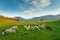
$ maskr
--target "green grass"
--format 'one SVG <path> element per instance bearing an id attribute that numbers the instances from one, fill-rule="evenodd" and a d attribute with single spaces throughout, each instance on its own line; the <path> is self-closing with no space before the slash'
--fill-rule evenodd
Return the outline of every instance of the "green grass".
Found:
<path id="1" fill-rule="evenodd" d="M 27 31 L 22 27 L 24 26 L 19 26 L 19 28 L 16 33 L 8 34 L 3 35 L 1 34 L 2 30 L 10 27 L 10 26 L 2 28 L 1 26 L 0 29 L 0 40 L 60 40 L 60 21 L 55 21 L 51 22 L 46 22 L 46 25 L 48 25 L 52 27 L 52 31 L 48 30 L 49 29 L 36 30 L 31 30 Z"/>

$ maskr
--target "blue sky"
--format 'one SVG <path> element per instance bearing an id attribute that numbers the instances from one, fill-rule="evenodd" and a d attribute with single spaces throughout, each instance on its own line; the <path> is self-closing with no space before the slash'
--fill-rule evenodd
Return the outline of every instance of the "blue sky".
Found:
<path id="1" fill-rule="evenodd" d="M 19 16 L 27 19 L 31 18 L 36 17 L 47 15 L 53 15 L 60 14 L 60 0 L 0 0 L 0 15 L 9 16 L 7 17 L 12 17 Z"/>

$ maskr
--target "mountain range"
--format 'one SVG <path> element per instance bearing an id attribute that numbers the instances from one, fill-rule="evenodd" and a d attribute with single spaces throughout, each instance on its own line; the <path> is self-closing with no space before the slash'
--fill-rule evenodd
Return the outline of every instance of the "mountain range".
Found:
<path id="1" fill-rule="evenodd" d="M 30 19 L 25 19 L 21 17 L 20 16 L 20 20 L 25 21 L 34 21 L 43 19 L 44 20 L 60 20 L 60 14 L 58 15 L 47 15 L 39 17 L 35 17 Z M 16 20 L 18 17 L 15 17 Z"/>
<path id="2" fill-rule="evenodd" d="M 26 19 L 21 17 L 15 17 L 11 18 L 2 16 L 0 16 L 0 20 L 1 18 L 6 19 L 14 20 L 25 21 L 34 21 L 43 19 L 44 20 L 60 20 L 60 14 L 58 15 L 47 15 L 39 17 L 35 17 L 30 19 Z"/>

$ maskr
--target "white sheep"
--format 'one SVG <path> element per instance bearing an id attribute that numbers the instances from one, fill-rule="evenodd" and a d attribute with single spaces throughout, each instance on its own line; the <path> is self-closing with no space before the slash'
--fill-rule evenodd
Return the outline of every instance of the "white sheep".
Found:
<path id="1" fill-rule="evenodd" d="M 38 28 L 36 29 L 40 30 L 39 26 L 34 26 L 34 28 Z"/>
<path id="2" fill-rule="evenodd" d="M 27 30 L 30 30 L 30 25 L 26 26 L 23 27 Z"/>
<path id="3" fill-rule="evenodd" d="M 34 30 L 34 29 L 33 25 L 31 28 Z"/>
<path id="4" fill-rule="evenodd" d="M 10 28 L 10 29 L 3 30 L 2 35 L 4 35 L 6 33 L 15 33 L 16 31 Z"/>
<path id="5" fill-rule="evenodd" d="M 11 29 L 16 30 L 18 29 L 18 26 L 12 26 Z"/>
<path id="6" fill-rule="evenodd" d="M 44 29 L 46 25 L 44 24 L 39 25 L 40 28 Z"/>
<path id="7" fill-rule="evenodd" d="M 12 26 L 11 28 L 3 30 L 2 34 L 4 35 L 6 33 L 15 33 L 18 28 L 18 26 Z"/>

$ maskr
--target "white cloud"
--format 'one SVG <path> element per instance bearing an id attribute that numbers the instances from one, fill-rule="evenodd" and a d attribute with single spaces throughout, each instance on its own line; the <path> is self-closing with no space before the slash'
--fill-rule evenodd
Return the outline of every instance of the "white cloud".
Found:
<path id="1" fill-rule="evenodd" d="M 33 5 L 33 7 L 28 9 L 23 12 L 29 15 L 27 16 L 33 16 L 35 12 L 37 12 L 50 5 L 51 3 L 51 1 L 49 0 L 34 0 L 29 4 Z"/>
<path id="2" fill-rule="evenodd" d="M 31 3 L 35 6 L 38 4 L 37 0 L 36 0 Z"/>
<path id="3" fill-rule="evenodd" d="M 33 16 L 33 14 L 36 10 L 31 8 L 28 10 L 27 10 L 23 12 L 29 15 L 27 16 Z"/>
<path id="4" fill-rule="evenodd" d="M 25 0 L 26 3 L 30 1 L 29 0 Z"/>
<path id="5" fill-rule="evenodd" d="M 17 15 L 17 12 L 12 12 L 12 13 L 11 15 L 9 11 L 9 13 L 3 11 L 1 13 L 0 11 L 0 15 L 2 15 L 6 17 L 13 17 L 17 16 L 22 17 L 28 19 L 35 17 L 38 17 L 48 15 L 55 15 L 60 14 L 60 9 L 56 9 L 56 10 L 49 11 L 45 11 L 40 14 L 40 12 L 32 15 L 32 12 L 30 15 L 28 14 L 29 12 L 25 15 L 21 14 L 20 15 L 20 11 Z"/>
<path id="6" fill-rule="evenodd" d="M 41 7 L 45 7 L 50 5 L 51 3 L 51 1 L 49 0 L 41 0 Z"/>

